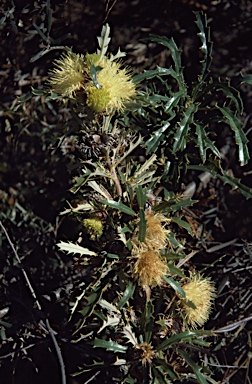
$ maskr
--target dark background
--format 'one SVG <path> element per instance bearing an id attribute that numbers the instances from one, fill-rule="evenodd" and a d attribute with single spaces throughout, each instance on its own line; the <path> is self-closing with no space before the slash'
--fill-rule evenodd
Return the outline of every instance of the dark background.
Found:
<path id="1" fill-rule="evenodd" d="M 51 1 L 52 17 L 52 26 L 46 43 L 36 31 L 34 23 L 40 28 L 48 27 L 47 1 L 1 1 L 0 8 L 1 27 L 0 67 L 0 217 L 35 288 L 36 293 L 43 305 L 43 314 L 35 310 L 33 302 L 11 248 L 2 230 L 0 234 L 0 308 L 9 308 L 8 314 L 1 319 L 12 325 L 0 343 L 0 375 L 2 383 L 60 383 L 58 361 L 50 338 L 43 333 L 38 325 L 41 318 L 49 317 L 52 326 L 58 333 L 58 341 L 63 351 L 69 383 L 83 383 L 81 378 L 71 379 L 69 375 L 88 355 L 88 351 L 79 350 L 68 341 L 72 333 L 74 324 L 68 323 L 70 291 L 82 277 L 82 272 L 72 268 L 72 260 L 56 250 L 55 244 L 62 238 L 74 239 L 76 234 L 74 225 L 59 214 L 65 206 L 65 200 L 71 200 L 70 188 L 75 170 L 68 166 L 72 159 L 64 155 L 59 145 L 59 139 L 65 131 L 68 123 L 68 112 L 54 103 L 45 105 L 38 96 L 19 106 L 17 98 L 29 95 L 31 88 L 43 89 L 52 60 L 59 56 L 60 51 L 52 51 L 36 61 L 30 61 L 47 43 L 51 45 L 52 39 L 59 40 L 58 44 L 70 46 L 77 53 L 93 52 L 103 24 L 108 22 L 111 28 L 110 52 L 116 52 L 119 47 L 127 53 L 126 62 L 137 73 L 147 69 L 169 65 L 169 50 L 145 40 L 151 34 L 173 37 L 180 49 L 188 85 L 196 80 L 200 66 L 199 43 L 194 11 L 204 11 L 209 23 L 213 45 L 212 77 L 227 79 L 239 89 L 244 103 L 244 113 L 242 117 L 245 132 L 251 142 L 251 86 L 238 83 L 239 73 L 251 74 L 252 64 L 252 3 L 248 1 L 192 1 L 188 0 L 80 1 Z M 252 241 L 251 202 L 236 191 L 216 180 L 211 180 L 207 187 L 196 196 L 201 201 L 197 209 L 201 212 L 200 221 L 209 235 L 209 244 L 196 244 L 204 250 L 194 260 L 199 270 L 208 266 L 208 273 L 216 283 L 220 291 L 211 320 L 207 325 L 207 329 L 222 327 L 251 315 L 251 273 Z M 212 355 L 208 356 L 216 381 L 222 383 L 248 383 L 251 345 L 251 321 L 230 332 L 222 334 L 212 340 Z M 237 164 L 237 155 L 234 143 L 230 137 L 230 146 L 222 165 L 252 188 L 251 163 L 241 169 Z M 226 144 L 228 134 L 224 131 L 218 135 L 217 142 L 219 147 Z M 208 248 L 234 240 L 233 244 L 209 253 Z M 194 180 L 191 174 L 185 182 Z M 111 382 L 104 375 L 104 382 Z"/>

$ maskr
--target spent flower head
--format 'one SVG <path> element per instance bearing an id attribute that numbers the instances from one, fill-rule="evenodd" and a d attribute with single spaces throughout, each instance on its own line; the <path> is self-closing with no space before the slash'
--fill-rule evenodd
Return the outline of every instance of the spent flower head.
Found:
<path id="1" fill-rule="evenodd" d="M 169 223 L 170 219 L 167 218 L 163 215 L 159 213 L 155 214 L 151 211 L 148 211 L 145 215 L 147 224 L 146 227 L 146 233 L 145 242 L 148 246 L 157 250 L 161 250 L 161 249 L 165 248 L 167 241 L 167 237 L 166 237 L 169 232 L 169 230 L 165 228 L 165 224 Z"/>
<path id="2" fill-rule="evenodd" d="M 214 298 L 216 297 L 215 288 L 213 284 L 209 278 L 205 278 L 200 275 L 196 273 L 192 273 L 189 278 L 188 282 L 182 286 L 183 289 L 186 294 L 186 299 L 181 299 L 181 308 L 188 324 L 192 326 L 195 330 L 199 325 L 201 327 L 208 320 L 213 302 Z"/>
<path id="3" fill-rule="evenodd" d="M 167 264 L 162 260 L 158 251 L 156 250 L 150 249 L 144 245 L 137 246 L 133 244 L 132 256 L 136 259 L 133 266 L 133 276 L 138 282 L 141 287 L 145 289 L 146 288 L 157 285 L 160 286 L 162 283 L 162 278 L 167 272 Z"/>

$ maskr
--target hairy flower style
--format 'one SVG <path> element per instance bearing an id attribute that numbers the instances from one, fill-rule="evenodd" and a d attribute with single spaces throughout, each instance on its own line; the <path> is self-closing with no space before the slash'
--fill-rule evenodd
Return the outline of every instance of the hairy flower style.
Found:
<path id="1" fill-rule="evenodd" d="M 55 68 L 49 72 L 50 78 L 48 79 L 48 83 L 52 91 L 61 96 L 68 98 L 73 98 L 76 92 L 84 88 L 85 78 L 87 75 L 84 73 L 87 71 L 87 67 L 85 63 L 85 56 L 80 54 L 76 54 L 70 51 L 62 54 L 59 59 L 54 60 L 54 64 Z"/>
<path id="2" fill-rule="evenodd" d="M 82 223 L 85 228 L 87 231 L 92 241 L 93 240 L 98 240 L 101 236 L 103 232 L 103 226 L 102 222 L 99 218 L 95 217 L 93 218 L 88 218 L 83 220 Z"/>
<path id="3" fill-rule="evenodd" d="M 154 213 L 150 211 L 145 214 L 146 219 L 147 223 L 146 228 L 146 233 L 145 242 L 148 246 L 149 247 L 158 250 L 165 248 L 167 241 L 167 240 L 166 236 L 169 232 L 162 223 L 164 222 L 166 223 L 171 221 L 168 219 L 163 215 L 158 213 L 159 214 L 154 214 Z"/>
<path id="4" fill-rule="evenodd" d="M 184 284 L 182 287 L 186 295 L 186 299 L 181 299 L 181 304 L 184 315 L 188 324 L 192 326 L 194 329 L 198 326 L 202 327 L 204 323 L 208 320 L 214 298 L 216 297 L 215 288 L 213 284 L 210 279 L 204 278 L 198 274 L 191 274 L 190 278 L 188 283 Z"/>
<path id="5" fill-rule="evenodd" d="M 167 272 L 167 266 L 165 262 L 160 258 L 159 252 L 152 249 L 148 249 L 147 247 L 143 246 L 138 247 L 134 244 L 133 247 L 132 256 L 136 258 L 133 268 L 133 275 L 136 280 L 138 280 L 139 285 L 144 289 L 148 287 L 158 285 L 159 287 L 162 283 L 162 278 Z"/>
<path id="6" fill-rule="evenodd" d="M 130 100 L 136 93 L 135 84 L 132 82 L 129 70 L 121 68 L 121 64 L 117 61 L 113 61 L 105 56 L 99 61 L 97 61 L 97 54 L 92 55 L 88 55 L 87 60 L 86 58 L 87 63 L 98 67 L 96 75 L 98 86 L 91 80 L 86 88 L 87 96 L 87 105 L 96 112 L 105 112 L 112 113 L 116 111 L 122 111 Z M 92 57 L 95 62 L 92 63 Z"/>

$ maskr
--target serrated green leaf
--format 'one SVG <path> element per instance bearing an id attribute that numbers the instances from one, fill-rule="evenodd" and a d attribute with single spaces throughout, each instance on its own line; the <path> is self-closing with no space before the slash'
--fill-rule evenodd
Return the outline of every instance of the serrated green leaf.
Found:
<path id="1" fill-rule="evenodd" d="M 178 268 L 173 264 L 175 263 L 169 262 L 168 265 L 169 270 L 172 275 L 176 275 L 182 277 L 184 277 L 184 273 L 183 272 L 180 268 Z"/>
<path id="2" fill-rule="evenodd" d="M 187 331 L 177 334 L 176 334 L 165 340 L 155 348 L 157 349 L 155 350 L 159 351 L 163 350 L 169 347 L 182 341 L 184 341 L 183 342 L 192 340 L 194 337 L 210 335 L 214 334 L 210 331 L 202 330 L 196 330 L 194 331 Z"/>
<path id="3" fill-rule="evenodd" d="M 170 384 L 170 380 L 167 378 L 167 374 L 169 374 L 169 372 L 165 372 L 164 373 L 162 366 L 157 367 L 153 367 L 152 372 L 153 370 L 153 377 L 152 384 Z"/>
<path id="4" fill-rule="evenodd" d="M 1 327 L 0 332 L 0 336 L 3 342 L 4 341 L 8 338 L 7 337 L 6 334 L 5 329 L 2 325 Z"/>
<path id="5" fill-rule="evenodd" d="M 185 112 L 184 117 L 180 123 L 178 128 L 175 134 L 174 139 L 173 151 L 174 155 L 178 150 L 183 150 L 185 149 L 187 140 L 186 141 L 186 136 L 188 132 L 190 124 L 192 123 L 194 114 L 197 110 L 197 105 L 195 104 L 191 104 L 187 110 Z"/>
<path id="6" fill-rule="evenodd" d="M 136 287 L 136 284 L 130 281 L 124 292 L 122 297 L 118 304 L 118 308 L 121 309 L 126 303 L 133 295 Z"/>
<path id="7" fill-rule="evenodd" d="M 32 94 L 31 93 L 27 93 L 29 94 L 26 94 L 22 96 L 17 98 L 19 103 L 25 102 L 31 99 L 32 98 Z"/>
<path id="8" fill-rule="evenodd" d="M 6 328 L 11 328 L 12 326 L 13 325 L 7 322 L 2 320 L 0 320 L 0 325 Z"/>
<path id="9" fill-rule="evenodd" d="M 191 228 L 190 224 L 187 222 L 178 217 L 172 217 L 171 221 L 177 224 L 181 227 L 187 230 L 187 231 L 191 236 L 195 236 L 194 235 Z"/>
<path id="10" fill-rule="evenodd" d="M 180 248 L 181 250 L 185 248 L 184 247 L 182 243 L 177 240 L 174 233 L 172 232 L 171 232 L 167 234 L 167 237 L 170 242 L 176 247 Z"/>
<path id="11" fill-rule="evenodd" d="M 252 85 L 252 75 L 245 75 L 243 76 L 242 74 L 241 79 L 242 84 L 244 82 L 250 85 Z"/>
<path id="12" fill-rule="evenodd" d="M 227 183 L 232 186 L 233 189 L 238 189 L 248 200 L 248 198 L 252 198 L 252 188 L 250 188 L 240 182 L 240 180 L 234 177 L 229 176 L 225 171 L 224 174 L 225 175 L 218 175 L 218 176 L 224 183 L 225 184 Z"/>
<path id="13" fill-rule="evenodd" d="M 174 380 L 178 379 L 178 377 L 176 373 L 174 371 L 174 367 L 171 365 L 167 363 L 165 359 L 157 358 L 156 357 L 153 361 L 153 362 L 157 368 L 162 367 L 163 371 L 164 369 L 166 374 L 167 373 L 170 377 L 170 378 Z"/>
<path id="14" fill-rule="evenodd" d="M 179 91 L 173 94 L 173 95 L 165 105 L 164 103 L 164 108 L 163 106 L 165 112 L 168 113 L 177 105 L 182 96 L 184 96 L 184 92 L 183 91 Z"/>
<path id="15" fill-rule="evenodd" d="M 247 144 L 248 140 L 243 130 L 242 124 L 239 120 L 232 112 L 229 108 L 225 107 L 221 107 L 217 106 L 217 108 L 221 111 L 223 115 L 228 121 L 231 128 L 235 133 L 235 141 L 239 148 L 239 158 L 241 165 L 246 165 L 249 159 L 249 154 Z"/>
<path id="16" fill-rule="evenodd" d="M 60 250 L 65 251 L 69 254 L 69 253 L 73 253 L 74 254 L 78 253 L 81 255 L 95 256 L 98 255 L 94 252 L 77 244 L 71 243 L 72 242 L 65 243 L 67 242 L 60 241 L 60 243 L 56 244 L 60 249 Z"/>
<path id="17" fill-rule="evenodd" d="M 154 206 L 154 210 L 157 212 L 161 212 L 160 211 L 166 214 L 172 212 L 176 212 L 181 209 L 185 207 L 187 207 L 193 205 L 193 204 L 198 202 L 198 200 L 193 200 L 189 198 L 184 198 L 186 199 L 181 199 L 179 202 L 175 203 L 173 203 L 169 201 L 164 201 L 155 207 Z"/>
<path id="18" fill-rule="evenodd" d="M 187 353 L 179 349 L 178 348 L 178 353 L 183 357 L 189 366 L 191 366 L 196 376 L 199 381 L 199 383 L 204 384 L 208 384 L 207 380 L 205 378 L 201 373 L 202 367 L 198 366 L 191 358 Z"/>
<path id="19" fill-rule="evenodd" d="M 92 346 L 106 349 L 108 351 L 118 352 L 122 353 L 126 353 L 126 352 L 128 348 L 127 346 L 124 346 L 113 341 L 108 341 L 96 338 L 95 339 L 92 343 Z"/>
<path id="20" fill-rule="evenodd" d="M 204 127 L 203 127 L 199 124 L 196 123 L 195 126 L 196 126 L 197 142 L 199 149 L 201 158 L 203 163 L 205 163 L 206 159 L 206 150 L 209 149 L 218 157 L 220 158 L 221 156 L 219 151 L 212 141 L 207 137 Z"/>
<path id="21" fill-rule="evenodd" d="M 177 46 L 173 38 L 169 39 L 165 36 L 161 36 L 151 35 L 149 40 L 155 41 L 165 46 L 170 49 L 172 58 L 174 62 L 175 66 L 175 73 L 171 73 L 171 75 L 175 78 L 178 83 L 180 91 L 182 91 L 185 96 L 187 93 L 187 87 L 186 87 L 183 75 L 181 63 L 181 56 L 180 51 Z"/>
<path id="22" fill-rule="evenodd" d="M 196 18 L 196 23 L 200 31 L 198 34 L 202 44 L 200 48 L 204 56 L 203 60 L 201 61 L 202 67 L 201 74 L 199 77 L 199 81 L 201 84 L 204 80 L 208 72 L 212 60 L 211 56 L 212 50 L 212 44 L 210 41 L 210 30 L 207 26 L 207 17 L 200 12 L 195 12 Z"/>
<path id="23" fill-rule="evenodd" d="M 242 114 L 243 108 L 243 104 L 239 91 L 233 87 L 228 83 L 223 83 L 218 82 L 213 84 L 217 91 L 222 91 L 225 95 L 228 98 L 232 100 L 232 102 L 234 102 L 236 110 L 236 113 Z"/>
<path id="24" fill-rule="evenodd" d="M 172 277 L 169 277 L 163 276 L 163 280 L 171 286 L 183 299 L 184 297 L 185 299 L 186 295 L 179 282 L 175 281 Z"/>
<path id="25" fill-rule="evenodd" d="M 147 199 L 146 192 L 145 188 L 144 190 L 141 185 L 138 185 L 136 188 L 136 193 L 138 204 L 140 209 L 144 209 L 145 207 L 146 201 Z"/>
<path id="26" fill-rule="evenodd" d="M 99 201 L 103 204 L 104 204 L 119 211 L 127 214 L 133 216 L 137 215 L 136 214 L 131 208 L 120 202 L 119 202 L 112 200 L 103 200 Z"/>
<path id="27" fill-rule="evenodd" d="M 32 87 L 31 86 L 32 94 L 36 96 L 41 96 L 45 94 L 45 91 L 40 89 L 36 89 Z"/>
<path id="28" fill-rule="evenodd" d="M 170 124 L 168 121 L 166 124 L 154 132 L 151 137 L 147 140 L 145 144 L 146 144 L 147 148 L 146 154 L 148 155 L 149 153 L 154 152 L 156 151 L 159 145 L 159 144 L 164 137 L 164 133 L 166 130 L 170 125 Z"/>
<path id="29" fill-rule="evenodd" d="M 168 69 L 157 66 L 157 68 L 153 70 L 147 70 L 140 74 L 133 77 L 133 81 L 136 83 L 138 83 L 144 80 L 149 80 L 158 76 L 167 76 L 171 75 L 172 77 L 177 78 L 177 75 L 175 71 L 171 68 Z"/>
<path id="30" fill-rule="evenodd" d="M 181 59 L 180 52 L 173 38 L 169 39 L 165 36 L 161 36 L 151 35 L 150 36 L 149 40 L 157 42 L 165 46 L 166 47 L 171 51 L 171 55 L 175 65 L 175 70 L 177 74 L 180 74 L 181 70 Z"/>
<path id="31" fill-rule="evenodd" d="M 107 253 L 107 255 L 105 255 L 109 258 L 114 259 L 119 259 L 119 256 L 117 254 Z"/>

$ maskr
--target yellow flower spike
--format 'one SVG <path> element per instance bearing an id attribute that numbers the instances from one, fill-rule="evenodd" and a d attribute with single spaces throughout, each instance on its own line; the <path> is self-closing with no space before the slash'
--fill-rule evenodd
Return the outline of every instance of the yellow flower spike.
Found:
<path id="1" fill-rule="evenodd" d="M 158 285 L 159 287 L 162 283 L 162 277 L 166 274 L 168 269 L 166 264 L 160 257 L 159 252 L 148 248 L 143 246 L 138 247 L 133 244 L 132 256 L 137 259 L 136 260 L 133 266 L 133 275 L 136 280 L 138 280 L 139 285 L 144 289 L 148 287 Z"/>
<path id="2" fill-rule="evenodd" d="M 87 76 L 87 67 L 85 63 L 85 56 L 80 54 L 76 54 L 70 51 L 62 54 L 59 59 L 54 60 L 54 64 L 55 68 L 49 72 L 49 76 L 48 83 L 52 91 L 61 96 L 69 98 L 73 98 L 76 92 L 84 88 L 85 79 Z"/>
<path id="3" fill-rule="evenodd" d="M 95 217 L 91 218 L 88 218 L 83 220 L 82 223 L 89 235 L 91 240 L 99 240 L 103 232 L 103 226 L 102 222 L 99 218 Z"/>
<path id="4" fill-rule="evenodd" d="M 216 297 L 215 288 L 213 284 L 209 278 L 204 278 L 199 274 L 194 273 L 190 275 L 189 282 L 181 286 L 186 294 L 186 299 L 181 299 L 181 308 L 188 324 L 192 326 L 192 328 L 202 327 L 204 323 L 208 320 L 213 302 L 214 298 Z"/>
<path id="5" fill-rule="evenodd" d="M 126 69 L 121 69 L 121 66 L 119 62 L 111 60 L 105 57 L 97 63 L 102 68 L 97 71 L 97 81 L 101 88 L 109 94 L 109 97 L 105 107 L 106 113 L 113 113 L 116 111 L 121 111 L 125 109 L 127 103 L 130 99 L 136 95 L 136 90 L 135 85 L 132 81 L 130 72 Z M 94 87 L 93 81 L 90 81 L 86 89 L 87 94 L 91 94 Z M 90 106 L 93 107 L 89 100 Z"/>
<path id="6" fill-rule="evenodd" d="M 88 91 L 87 100 L 87 104 L 94 112 L 99 113 L 106 111 L 106 109 L 111 99 L 110 96 L 110 92 L 103 88 L 90 87 Z"/>
<path id="7" fill-rule="evenodd" d="M 88 67 L 90 68 L 92 64 L 95 66 L 97 66 L 99 64 L 100 60 L 100 55 L 96 53 L 90 54 L 87 53 L 85 57 L 85 61 L 86 61 Z"/>

